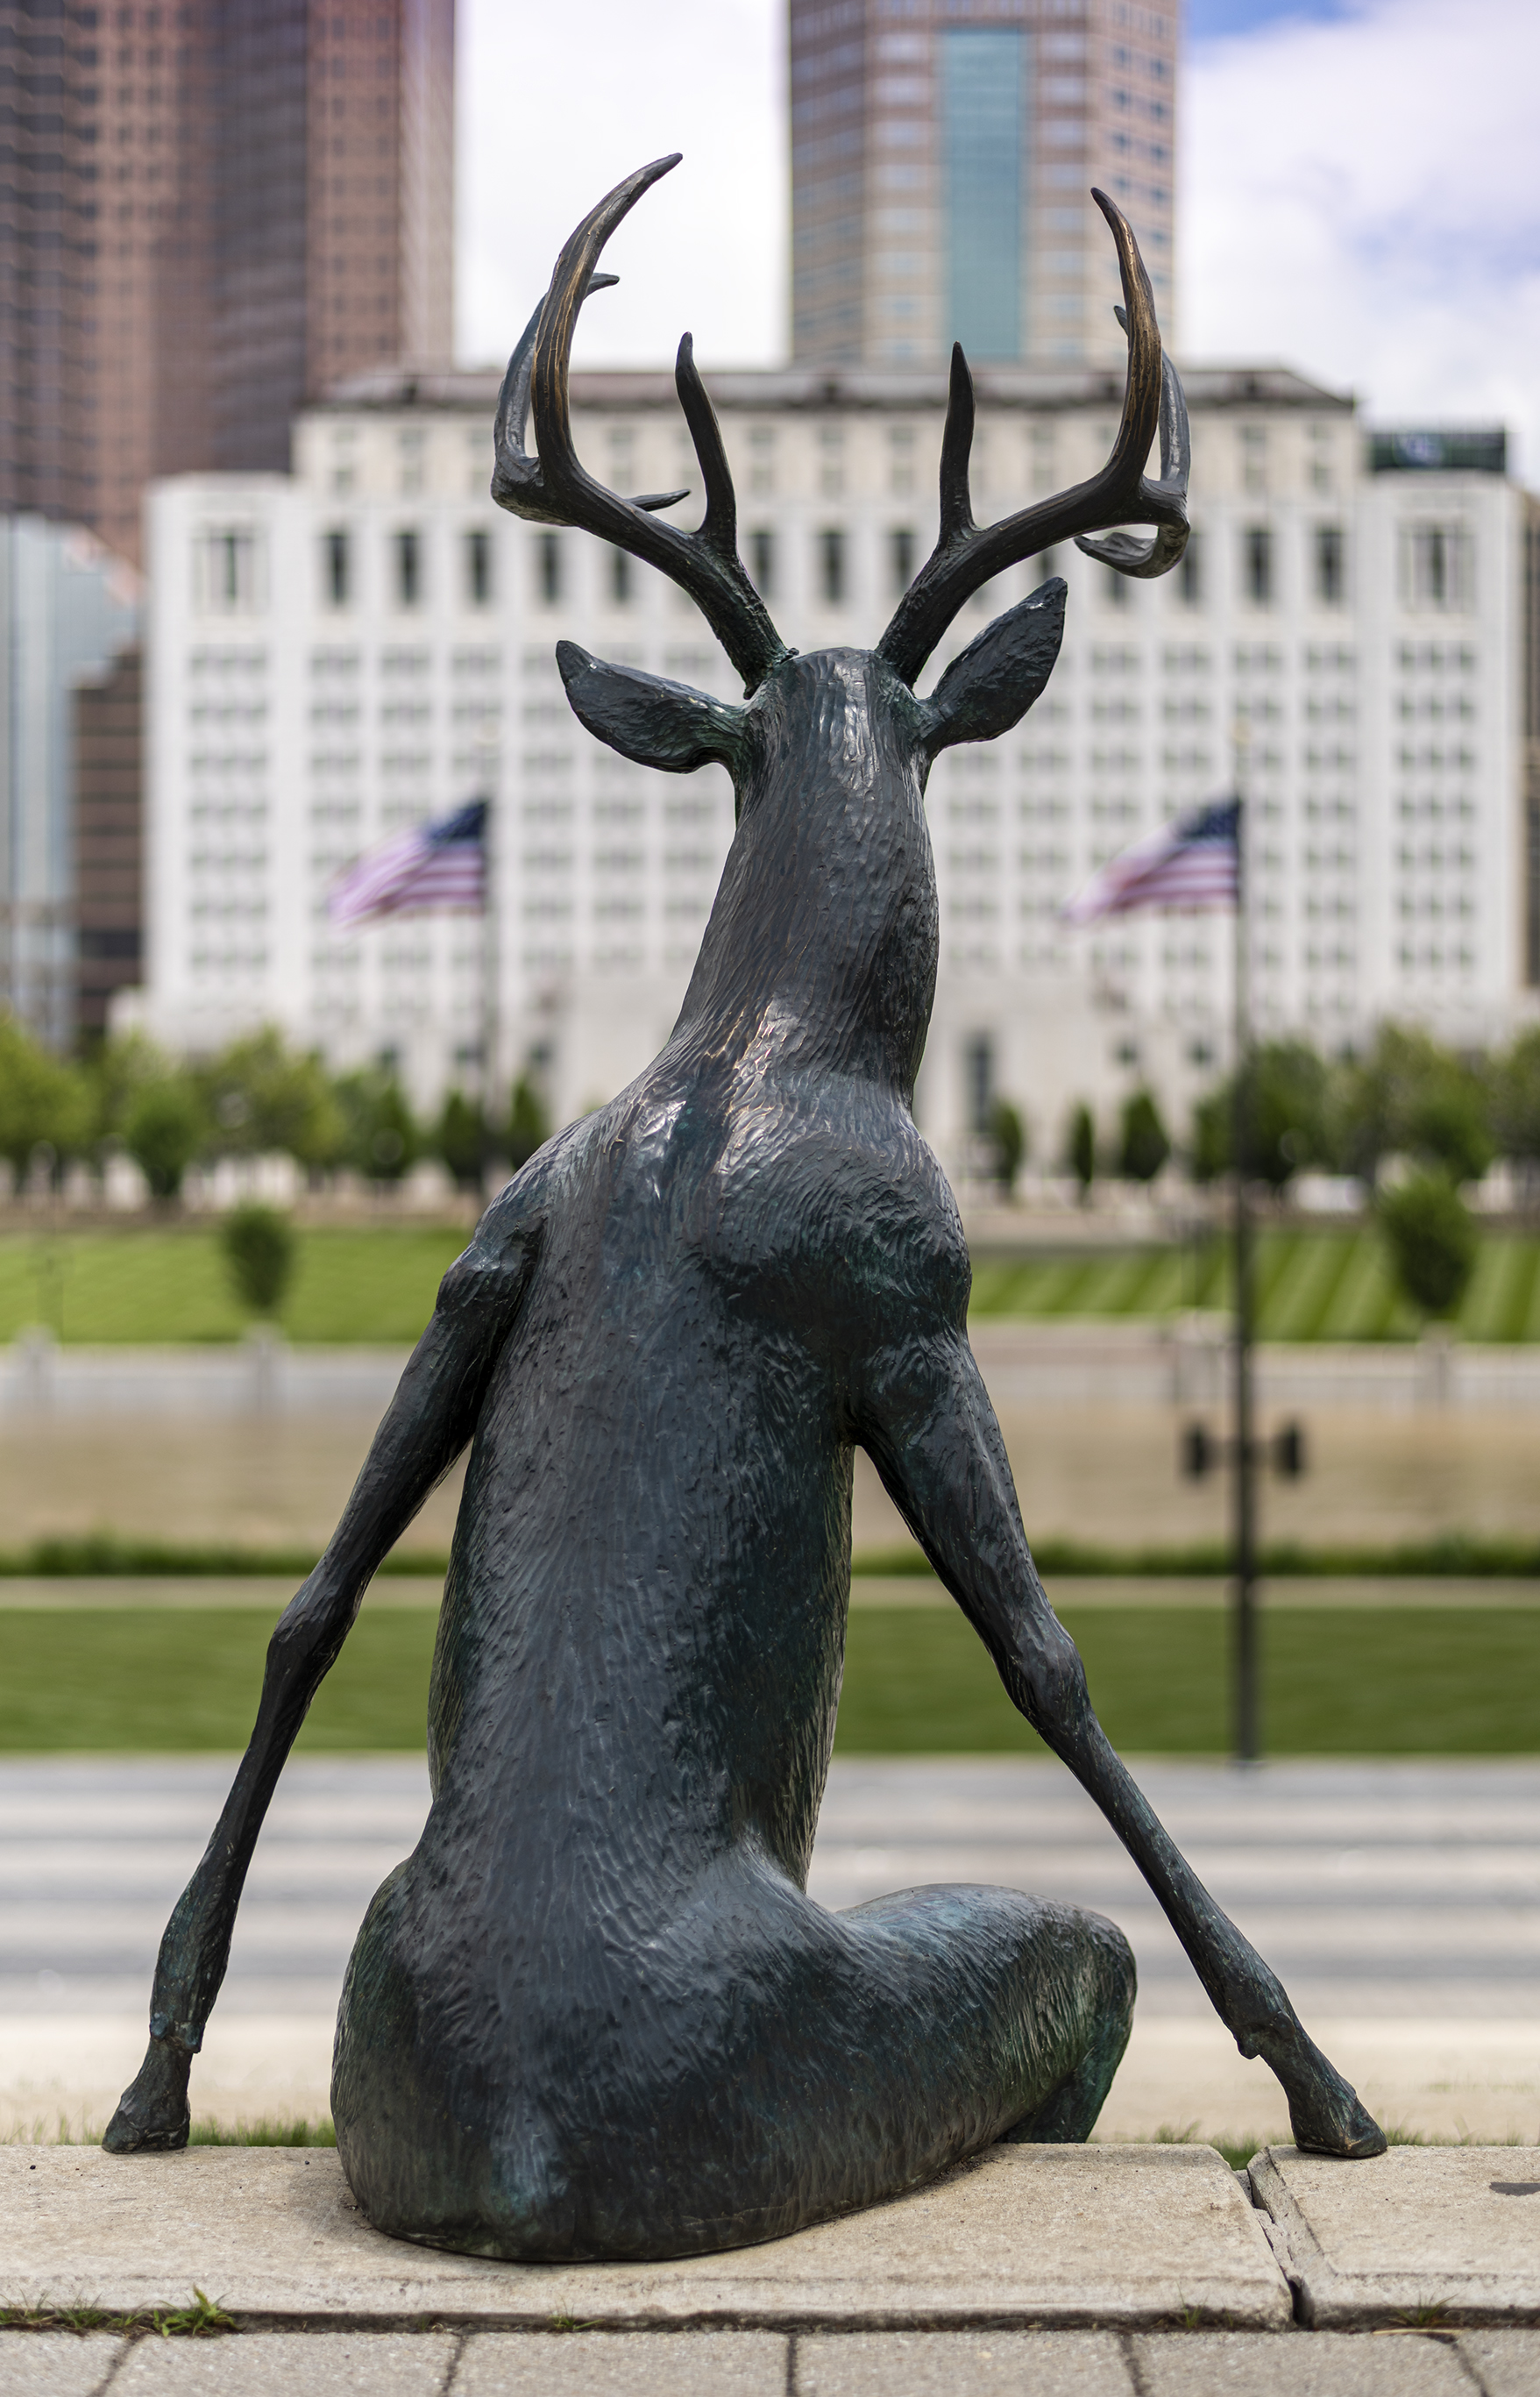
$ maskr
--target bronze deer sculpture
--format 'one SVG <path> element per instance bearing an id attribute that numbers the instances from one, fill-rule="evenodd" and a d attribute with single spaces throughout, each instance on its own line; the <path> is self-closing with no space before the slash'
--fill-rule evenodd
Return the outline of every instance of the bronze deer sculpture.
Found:
<path id="1" fill-rule="evenodd" d="M 660 1057 L 612 1103 L 552 1140 L 491 1205 L 440 1294 L 327 1553 L 275 1629 L 254 1734 L 211 1843 L 162 1941 L 146 2060 L 106 2135 L 114 2151 L 181 2145 L 190 2065 L 222 1976 L 244 1874 L 282 1762 L 382 1559 L 467 1442 L 471 1450 L 434 1658 L 428 1732 L 434 1803 L 420 1844 L 372 1901 L 351 1961 L 337 2026 L 332 2103 L 346 2176 L 370 2221 L 404 2238 L 516 2259 L 660 2256 L 757 2242 L 903 2191 L 994 2140 L 1084 2140 L 1128 2040 L 1135 1972 L 1124 1936 L 1100 1917 L 1005 1890 L 929 1887 L 831 1914 L 805 1893 L 840 1681 L 850 1573 L 852 1451 L 862 1444 L 1024 1715 L 1084 1785 L 1141 1868 L 1239 2047 L 1277 2071 L 1300 2144 L 1344 2157 L 1379 2153 L 1383 2135 L 1301 2027 L 1279 1981 L 1197 1881 L 1091 1713 L 1079 1658 L 1034 1572 L 999 1431 L 966 1338 L 970 1260 L 953 1197 L 910 1112 L 934 986 L 938 919 L 923 789 L 941 748 L 1005 732 L 1041 692 L 1061 642 L 1065 586 L 1053 580 L 992 623 L 920 698 L 918 674 L 961 604 L 998 571 L 1070 537 L 1126 574 L 1164 572 L 1185 540 L 1186 414 L 1130 227 L 1100 194 L 1121 262 L 1130 368 L 1117 445 L 1092 480 L 984 529 L 969 508 L 971 382 L 956 352 L 941 465 L 941 538 L 875 650 L 795 655 L 780 639 L 736 553 L 734 494 L 717 426 L 684 341 L 676 382 L 705 482 L 704 520 L 690 534 L 591 481 L 573 454 L 567 401 L 571 334 L 607 237 L 671 158 L 623 181 L 574 234 L 510 367 L 498 415 L 495 498 L 522 516 L 587 529 L 661 568 L 694 596 L 746 685 L 741 707 L 559 648 L 570 703 L 590 730 L 629 757 L 680 772 L 717 758 L 734 776 L 740 821 L 679 1020 Z M 1142 471 L 1158 428 L 1161 478 Z"/>

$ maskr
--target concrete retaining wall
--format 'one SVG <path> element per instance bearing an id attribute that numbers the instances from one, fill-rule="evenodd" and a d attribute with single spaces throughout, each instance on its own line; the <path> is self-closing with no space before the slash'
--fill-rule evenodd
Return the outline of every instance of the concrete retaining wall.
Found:
<path id="1" fill-rule="evenodd" d="M 58 1346 L 48 1336 L 34 1333 L 0 1349 L 0 1415 L 230 1417 L 265 1414 L 378 1416 L 388 1403 L 409 1352 L 396 1347 L 294 1347 L 267 1334 L 221 1347 Z M 972 1346 L 998 1405 L 1110 1405 L 1218 1408 L 1226 1400 L 1229 1350 L 1217 1326 L 1025 1323 L 980 1320 L 971 1329 Z M 1257 1350 L 1259 1402 L 1271 1410 L 1344 1409 L 1395 1415 L 1441 1410 L 1467 1413 L 1540 1411 L 1540 1347 L 1471 1346 L 1432 1336 L 1417 1344 L 1265 1346 Z"/>

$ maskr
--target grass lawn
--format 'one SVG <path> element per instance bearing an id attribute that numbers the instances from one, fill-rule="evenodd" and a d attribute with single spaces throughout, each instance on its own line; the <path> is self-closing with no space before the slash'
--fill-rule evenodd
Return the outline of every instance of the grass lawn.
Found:
<path id="1" fill-rule="evenodd" d="M 12 1232 L 0 1237 L 0 1342 L 40 1321 L 72 1342 L 216 1342 L 238 1339 L 248 1321 L 231 1293 L 215 1230 L 201 1225 L 113 1231 Z M 455 1228 L 391 1225 L 349 1229 L 312 1228 L 299 1234 L 297 1269 L 279 1324 L 298 1343 L 411 1343 L 429 1318 L 439 1279 L 467 1238 Z M 1159 1318 L 1186 1307 L 1225 1308 L 1232 1295 L 1228 1245 L 1216 1238 L 1193 1246 L 981 1261 L 974 1276 L 973 1311 L 977 1316 L 1046 1319 Z M 1415 1337 L 1419 1319 L 1395 1294 L 1383 1245 L 1372 1227 L 1267 1227 L 1258 1246 L 1261 1336 L 1272 1340 L 1374 1340 Z M 1488 1232 L 1457 1324 L 1467 1339 L 1505 1343 L 1540 1339 L 1540 1237 Z"/>
<path id="2" fill-rule="evenodd" d="M 1195 1244 L 1134 1252 L 981 1261 L 975 1268 L 972 1309 L 979 1316 L 1038 1319 L 1159 1317 L 1191 1306 L 1227 1310 L 1234 1298 L 1229 1242 L 1216 1238 Z M 1265 1227 L 1258 1247 L 1258 1327 L 1263 1339 L 1284 1341 L 1360 1341 L 1415 1337 L 1421 1321 L 1395 1292 L 1385 1246 L 1373 1227 Z M 1478 1265 L 1456 1320 L 1462 1335 L 1472 1341 L 1507 1343 L 1540 1339 L 1540 1239 L 1506 1231 L 1483 1233 Z"/>
<path id="3" fill-rule="evenodd" d="M 1287 1609 L 1264 1619 L 1265 1747 L 1273 1755 L 1466 1755 L 1540 1753 L 1540 1609 Z M 249 1734 L 272 1615 L 257 1609 L 0 1611 L 0 1750 L 231 1751 Z M 975 1634 L 950 1607 L 863 1608 L 852 1614 L 836 1750 L 844 1754 L 1041 1752 L 1037 1737 L 1012 1709 Z M 1227 1629 L 1221 1611 L 1188 1608 L 1075 1609 L 1062 1610 L 1085 1658 L 1093 1700 L 1113 1743 L 1132 1753 L 1218 1754 L 1227 1744 Z M 367 1610 L 320 1693 L 299 1741 L 301 1749 L 338 1752 L 421 1748 L 435 1618 L 430 1608 Z"/>
<path id="4" fill-rule="evenodd" d="M 0 1341 L 42 1321 L 67 1343 L 219 1343 L 238 1339 L 249 1321 L 232 1293 L 215 1229 L 193 1225 L 142 1230 L 65 1232 L 55 1240 L 25 1232 L 0 1237 Z M 306 1229 L 298 1235 L 296 1270 L 278 1324 L 295 1342 L 408 1345 L 416 1341 L 433 1309 L 438 1281 L 469 1236 L 457 1228 L 388 1225 L 357 1229 Z"/>

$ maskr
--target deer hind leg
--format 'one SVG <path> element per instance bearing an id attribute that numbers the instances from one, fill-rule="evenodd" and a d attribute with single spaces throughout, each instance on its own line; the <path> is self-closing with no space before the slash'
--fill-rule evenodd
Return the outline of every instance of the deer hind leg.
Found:
<path id="1" fill-rule="evenodd" d="M 654 2258 L 748 2245 L 904 2193 L 1001 2139 L 1065 2142 L 1087 2137 L 1127 2043 L 1134 1993 L 1134 1962 L 1122 1934 L 1100 1918 L 1004 1889 L 929 1886 L 831 1914 L 757 1861 L 713 1878 L 708 1903 L 628 1961 L 612 1945 L 567 1947 L 551 1987 L 535 1988 L 516 2028 L 490 1996 L 479 2003 L 435 1985 L 437 1893 L 407 1869 L 380 1894 L 349 1970 L 333 2106 L 344 2171 L 368 2219 L 390 2235 L 524 2262 Z"/>
<path id="2" fill-rule="evenodd" d="M 917 2087 L 940 2093 L 957 2078 L 995 2109 L 990 2136 L 1012 2142 L 1078 2143 L 1089 2138 L 1129 2042 L 1137 1982 L 1133 1954 L 1122 1931 L 1101 1916 L 1004 1888 L 937 1885 L 910 1890 L 849 1909 L 837 1919 L 846 1936 L 854 1935 L 875 1985 L 881 1987 L 902 1957 L 913 2047 L 903 2067 Z"/>
<path id="3" fill-rule="evenodd" d="M 1280 1982 L 1200 1883 L 1108 1742 L 1091 1708 L 1079 1653 L 1051 1611 L 1028 1551 L 1003 1440 L 965 1336 L 950 1326 L 925 1344 L 907 1345 L 890 1380 L 879 1373 L 863 1440 L 944 1582 L 985 1641 L 1013 1703 L 1077 1776 L 1128 1849 L 1164 1910 L 1210 1998 L 1244 2056 L 1266 2060 L 1284 2089 L 1299 2146 L 1346 2158 L 1383 2153 L 1386 2139 L 1351 2088 L 1306 2034 Z"/>
<path id="4" fill-rule="evenodd" d="M 1090 1703 L 1079 1654 L 1042 1596 L 1033 1574 L 1038 1600 L 1022 1661 L 997 1659 L 1013 1700 L 1092 1797 L 1138 1865 L 1179 1938 L 1217 2013 L 1247 2057 L 1262 2056 L 1284 2089 L 1296 2144 L 1318 2152 L 1357 2159 L 1384 2153 L 1386 2139 L 1352 2088 L 1306 2033 L 1280 1982 L 1194 1874 L 1106 1738 Z"/>

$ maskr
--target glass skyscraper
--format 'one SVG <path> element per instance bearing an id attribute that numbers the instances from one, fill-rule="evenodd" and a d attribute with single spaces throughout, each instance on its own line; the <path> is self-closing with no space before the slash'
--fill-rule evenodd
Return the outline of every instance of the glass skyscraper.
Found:
<path id="1" fill-rule="evenodd" d="M 1112 312 L 1119 288 L 1112 246 L 1089 197 L 1092 183 L 1108 190 L 1135 224 L 1165 329 L 1172 332 L 1176 9 L 1117 0 L 790 0 L 793 183 L 793 356 L 797 362 L 922 368 L 939 365 L 957 338 L 977 364 L 1115 363 L 1124 349 Z"/>

